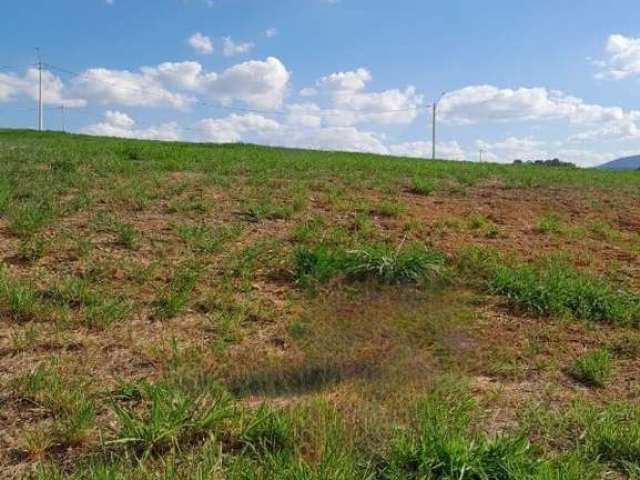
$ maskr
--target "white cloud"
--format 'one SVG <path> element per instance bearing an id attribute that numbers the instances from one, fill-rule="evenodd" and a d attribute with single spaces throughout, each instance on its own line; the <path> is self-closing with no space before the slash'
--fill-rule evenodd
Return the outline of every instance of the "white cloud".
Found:
<path id="1" fill-rule="evenodd" d="M 161 140 L 179 140 L 181 136 L 179 127 L 175 122 L 171 122 L 145 128 L 136 128 L 134 120 L 125 113 L 117 111 L 109 111 L 105 112 L 103 121 L 86 126 L 80 130 L 84 133 L 92 135 L 131 138 Z"/>
<path id="2" fill-rule="evenodd" d="M 322 117 L 323 113 L 319 106 L 313 103 L 305 103 L 301 104 L 292 104 L 287 106 L 288 115 L 287 116 L 287 123 L 292 126 L 298 126 L 308 128 L 318 128 L 322 126 L 323 121 Z"/>
<path id="3" fill-rule="evenodd" d="M 493 143 L 481 140 L 475 141 L 475 146 L 477 150 L 483 150 L 483 158 L 489 161 L 503 163 L 510 163 L 516 159 L 527 161 L 552 158 L 550 154 L 545 148 L 545 144 L 530 137 L 519 138 L 517 137 L 510 137 Z"/>
<path id="4" fill-rule="evenodd" d="M 276 57 L 270 57 L 263 61 L 248 61 L 231 67 L 219 74 L 212 73 L 203 77 L 201 84 L 202 91 L 209 96 L 227 105 L 235 100 L 240 100 L 250 105 L 261 108 L 276 108 L 282 103 L 288 83 L 290 75 L 285 66 Z"/>
<path id="5" fill-rule="evenodd" d="M 278 31 L 275 27 L 271 27 L 265 31 L 265 36 L 268 38 L 272 38 L 278 35 Z"/>
<path id="6" fill-rule="evenodd" d="M 331 91 L 339 92 L 344 91 L 351 92 L 363 89 L 372 78 L 370 72 L 364 68 L 360 68 L 354 71 L 341 72 L 333 73 L 318 80 L 317 85 L 322 88 Z"/>
<path id="7" fill-rule="evenodd" d="M 186 42 L 197 52 L 205 55 L 213 53 L 214 49 L 213 44 L 210 38 L 199 32 L 195 32 Z"/>
<path id="8" fill-rule="evenodd" d="M 235 42 L 229 37 L 225 37 L 223 40 L 223 54 L 228 57 L 240 54 L 248 53 L 254 46 L 254 44 L 250 42 Z"/>
<path id="9" fill-rule="evenodd" d="M 317 95 L 319 91 L 315 88 L 311 87 L 305 87 L 299 91 L 299 95 L 304 97 L 308 97 Z"/>
<path id="10" fill-rule="evenodd" d="M 602 79 L 619 80 L 632 76 L 640 75 L 640 39 L 619 34 L 613 34 L 608 37 L 606 48 L 606 52 L 609 58 L 605 61 L 594 61 L 594 65 L 598 67 L 602 70 L 596 74 L 596 78 Z"/>
<path id="11" fill-rule="evenodd" d="M 563 119 L 575 124 L 583 124 L 623 120 L 629 114 L 619 107 L 606 107 L 595 104 L 589 104 L 577 97 L 570 96 L 558 91 L 550 91 L 544 88 L 501 89 L 490 85 L 479 85 L 466 87 L 446 94 L 440 103 L 439 110 L 442 120 L 452 124 L 464 125 L 491 122 L 556 120 Z"/>
<path id="12" fill-rule="evenodd" d="M 125 70 L 111 70 L 103 68 L 93 68 L 84 72 L 72 80 L 73 90 L 83 97 L 105 104 L 110 103 L 118 103 L 130 106 L 168 106 L 179 109 L 184 109 L 196 100 L 192 97 L 181 93 L 173 92 L 164 87 L 160 81 L 151 73 L 153 69 L 143 69 L 141 73 L 136 73 Z"/>
<path id="13" fill-rule="evenodd" d="M 72 80 L 72 91 L 80 96 L 103 104 L 116 103 L 131 106 L 167 106 L 182 110 L 197 102 L 196 95 L 202 95 L 227 105 L 239 100 L 253 107 L 266 108 L 275 108 L 281 104 L 285 95 L 290 75 L 285 66 L 276 57 L 270 57 L 263 61 L 252 60 L 232 66 L 220 73 L 205 71 L 199 62 L 166 62 L 153 67 L 143 67 L 137 72 L 99 68 L 87 70 Z"/>
<path id="14" fill-rule="evenodd" d="M 353 127 L 331 127 L 321 128 L 317 127 L 311 122 L 304 126 L 304 121 L 294 125 L 289 123 L 281 124 L 276 121 L 257 114 L 233 114 L 223 118 L 207 118 L 196 123 L 193 128 L 196 140 L 215 142 L 217 143 L 247 141 L 258 141 L 265 144 L 299 148 L 338 150 L 387 154 L 389 151 L 378 134 L 361 131 Z M 306 106 L 299 106 L 292 109 L 295 110 Z"/>
<path id="15" fill-rule="evenodd" d="M 39 84 L 39 71 L 35 68 L 29 68 L 22 77 L 14 73 L 4 74 L 0 73 L 0 101 L 11 101 L 21 95 L 26 95 L 34 99 L 38 99 L 39 93 L 38 82 Z M 64 84 L 60 78 L 49 71 L 43 70 L 42 74 L 43 96 L 43 104 L 63 105 L 70 108 L 78 107 L 82 107 L 86 105 L 85 99 L 66 88 Z"/>
<path id="16" fill-rule="evenodd" d="M 376 153 L 381 154 L 387 154 L 388 150 L 379 135 L 371 132 L 360 131 L 354 127 L 328 127 L 326 128 L 291 128 L 281 131 L 278 136 L 273 136 L 268 139 L 267 143 L 291 147 L 300 148 Z"/>
<path id="17" fill-rule="evenodd" d="M 327 124 L 335 126 L 347 126 L 362 123 L 397 124 L 405 124 L 413 122 L 419 113 L 419 108 L 423 102 L 423 97 L 417 94 L 414 86 L 409 86 L 403 90 L 397 89 L 391 89 L 379 92 L 368 92 L 364 90 L 373 77 L 370 72 L 363 67 L 353 71 L 339 72 L 323 77 L 316 82 L 316 88 L 306 88 L 300 91 L 300 96 L 312 96 L 322 93 L 328 97 L 331 106 L 324 116 Z"/>
<path id="18" fill-rule="evenodd" d="M 599 141 L 615 141 L 640 139 L 640 128 L 636 122 L 630 118 L 619 122 L 615 122 L 610 125 L 599 128 L 589 130 L 575 134 L 570 136 L 568 140 L 572 142 Z"/>
<path id="19" fill-rule="evenodd" d="M 394 155 L 400 156 L 420 158 L 432 158 L 432 142 L 418 141 L 389 145 L 389 152 Z M 436 152 L 437 158 L 453 160 L 465 160 L 467 155 L 458 142 L 454 141 L 440 143 L 436 142 Z"/>
<path id="20" fill-rule="evenodd" d="M 219 118 L 215 119 L 211 118 L 203 119 L 194 125 L 197 140 L 219 143 L 237 142 L 243 139 L 243 135 L 250 133 L 262 133 L 279 129 L 280 125 L 275 121 L 258 114 L 249 113 L 241 115 L 233 114 L 225 118 Z"/>

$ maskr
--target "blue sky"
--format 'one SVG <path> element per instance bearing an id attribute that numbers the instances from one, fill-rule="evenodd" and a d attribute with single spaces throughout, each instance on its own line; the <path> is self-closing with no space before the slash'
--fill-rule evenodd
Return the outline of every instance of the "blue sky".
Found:
<path id="1" fill-rule="evenodd" d="M 429 104 L 446 90 L 440 104 L 438 154 L 442 157 L 475 160 L 482 148 L 486 160 L 501 161 L 557 157 L 590 166 L 619 156 L 640 153 L 640 13 L 635 0 L 534 1 L 412 0 L 4 0 L 0 17 L 0 126 L 34 127 L 36 89 L 35 46 L 40 46 L 45 64 L 45 128 L 61 129 L 63 104 L 66 130 L 106 135 L 213 142 L 242 141 L 314 148 L 339 149 L 420 156 L 430 156 Z"/>

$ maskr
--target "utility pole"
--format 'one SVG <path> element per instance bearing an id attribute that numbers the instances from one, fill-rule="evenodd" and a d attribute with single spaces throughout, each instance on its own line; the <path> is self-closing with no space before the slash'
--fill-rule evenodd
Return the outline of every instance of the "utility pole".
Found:
<path id="1" fill-rule="evenodd" d="M 437 115 L 437 111 L 438 105 L 443 96 L 446 95 L 446 92 L 442 92 L 439 97 L 432 105 L 432 160 L 436 160 L 436 131 Z"/>
<path id="2" fill-rule="evenodd" d="M 437 106 L 437 102 L 434 102 L 432 106 L 432 160 L 436 160 L 436 128 Z"/>
<path id="3" fill-rule="evenodd" d="M 65 131 L 65 107 L 63 103 L 60 107 L 61 111 L 62 130 L 63 134 Z"/>
<path id="4" fill-rule="evenodd" d="M 483 155 L 484 151 L 485 150 L 481 149 L 479 151 L 479 162 L 482 163 L 483 161 Z"/>
<path id="5" fill-rule="evenodd" d="M 40 50 L 37 46 L 36 50 L 38 59 L 39 84 L 38 109 L 38 130 L 41 131 L 43 130 L 43 107 L 42 84 L 42 63 L 40 54 Z"/>

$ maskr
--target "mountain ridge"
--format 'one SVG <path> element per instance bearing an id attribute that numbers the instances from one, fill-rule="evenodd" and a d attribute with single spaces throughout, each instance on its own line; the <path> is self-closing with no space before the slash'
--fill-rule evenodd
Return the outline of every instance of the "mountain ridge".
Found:
<path id="1" fill-rule="evenodd" d="M 598 167 L 599 168 L 612 169 L 621 170 L 640 169 L 640 155 L 629 156 L 620 158 L 603 164 Z"/>

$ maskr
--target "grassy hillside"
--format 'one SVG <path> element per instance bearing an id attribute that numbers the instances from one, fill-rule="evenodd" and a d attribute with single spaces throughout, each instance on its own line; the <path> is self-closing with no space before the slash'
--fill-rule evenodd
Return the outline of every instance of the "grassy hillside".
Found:
<path id="1" fill-rule="evenodd" d="M 293 150 L 244 145 L 208 145 L 149 142 L 0 129 L 0 478 L 75 479 L 558 479 L 635 478 L 640 472 L 640 405 L 637 400 L 640 359 L 640 173 L 417 160 L 346 153 Z"/>

